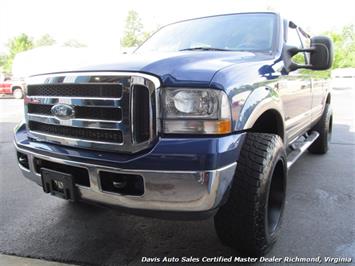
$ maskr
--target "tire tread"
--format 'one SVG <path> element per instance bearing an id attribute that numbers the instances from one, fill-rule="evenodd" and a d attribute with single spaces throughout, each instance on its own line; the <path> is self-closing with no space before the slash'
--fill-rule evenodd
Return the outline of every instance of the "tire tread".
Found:
<path id="1" fill-rule="evenodd" d="M 239 159 L 237 163 L 237 168 L 228 201 L 220 210 L 215 218 L 215 224 L 218 235 L 224 243 L 235 248 L 235 249 L 243 254 L 257 256 L 263 255 L 272 245 L 274 241 L 268 241 L 265 236 L 264 208 L 265 204 L 261 198 L 263 186 L 268 173 L 274 150 L 284 146 L 281 139 L 278 135 L 263 133 L 247 133 L 245 141 L 243 145 Z"/>

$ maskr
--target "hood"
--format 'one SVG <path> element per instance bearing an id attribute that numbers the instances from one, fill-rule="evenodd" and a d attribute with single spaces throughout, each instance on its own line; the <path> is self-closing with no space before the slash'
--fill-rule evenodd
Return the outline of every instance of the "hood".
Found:
<path id="1" fill-rule="evenodd" d="M 253 61 L 263 59 L 255 54 L 246 52 L 197 51 L 183 51 L 185 52 L 167 53 L 137 54 L 123 55 L 114 63 L 99 64 L 87 67 L 81 68 L 80 71 L 134 71 L 152 74 L 160 78 L 164 86 L 189 86 L 204 87 L 208 86 L 216 73 L 220 70 L 234 64 Z"/>
<path id="2" fill-rule="evenodd" d="M 84 71 L 117 71 L 140 72 L 154 75 L 160 78 L 164 86 L 189 86 L 204 87 L 208 86 L 216 73 L 222 69 L 230 66 L 236 64 L 259 61 L 265 59 L 266 55 L 256 54 L 248 52 L 205 51 L 181 51 L 183 52 L 165 53 L 137 54 L 117 55 L 108 59 L 107 55 L 100 60 L 98 60 L 92 56 L 80 57 L 79 62 L 73 63 L 73 58 L 63 66 L 47 71 L 41 73 L 67 72 Z"/>

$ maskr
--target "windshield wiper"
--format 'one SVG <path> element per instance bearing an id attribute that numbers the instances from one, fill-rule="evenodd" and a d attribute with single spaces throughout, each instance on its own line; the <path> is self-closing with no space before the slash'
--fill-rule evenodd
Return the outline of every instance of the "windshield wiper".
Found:
<path id="1" fill-rule="evenodd" d="M 231 50 L 219 48 L 209 47 L 194 47 L 190 48 L 185 48 L 178 51 L 192 51 L 196 50 L 205 51 L 231 51 Z"/>

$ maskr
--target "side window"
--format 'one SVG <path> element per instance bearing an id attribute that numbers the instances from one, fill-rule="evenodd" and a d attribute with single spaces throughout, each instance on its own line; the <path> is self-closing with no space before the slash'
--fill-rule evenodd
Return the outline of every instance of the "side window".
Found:
<path id="1" fill-rule="evenodd" d="M 302 43 L 296 28 L 294 28 L 288 27 L 287 42 L 288 45 L 295 46 L 299 48 L 303 48 L 303 47 Z M 304 53 L 297 53 L 292 59 L 295 63 L 302 64 L 306 64 L 306 61 Z"/>

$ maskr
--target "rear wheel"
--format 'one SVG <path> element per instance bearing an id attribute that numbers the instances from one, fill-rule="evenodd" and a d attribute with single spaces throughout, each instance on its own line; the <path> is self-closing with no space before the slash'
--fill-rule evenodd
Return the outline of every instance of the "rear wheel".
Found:
<path id="1" fill-rule="evenodd" d="M 272 247 L 276 240 L 280 228 L 285 201 L 287 167 L 286 156 L 281 138 L 275 134 L 253 133 L 248 133 L 241 152 L 228 201 L 219 210 L 214 218 L 216 231 L 219 237 L 223 243 L 232 247 L 243 255 L 250 256 L 260 256 L 266 253 Z"/>
<path id="2" fill-rule="evenodd" d="M 319 133 L 319 137 L 316 140 L 308 149 L 309 152 L 316 154 L 324 154 L 328 151 L 329 147 L 329 143 L 331 138 L 332 130 L 332 124 L 333 120 L 332 116 L 332 112 L 330 104 L 326 104 L 323 114 L 321 118 L 313 128 L 312 131 L 316 131 Z"/>
<path id="3" fill-rule="evenodd" d="M 13 94 L 14 98 L 18 99 L 22 99 L 24 95 L 22 89 L 20 88 L 16 88 L 13 90 Z"/>

